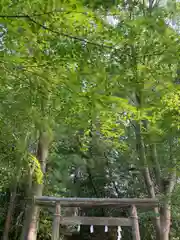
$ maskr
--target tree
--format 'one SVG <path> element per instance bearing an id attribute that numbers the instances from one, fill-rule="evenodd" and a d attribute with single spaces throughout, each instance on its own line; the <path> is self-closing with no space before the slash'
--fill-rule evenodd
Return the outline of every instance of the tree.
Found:
<path id="1" fill-rule="evenodd" d="M 77 187 L 74 194 L 85 194 L 96 195 L 103 189 L 101 194 L 106 195 L 130 194 L 135 195 L 133 190 L 128 190 L 126 186 L 127 181 L 133 187 L 132 178 L 135 177 L 137 185 L 136 192 L 138 196 L 146 195 L 144 187 L 150 197 L 160 197 L 162 204 L 161 209 L 154 209 L 154 216 L 157 238 L 163 240 L 169 239 L 170 223 L 170 210 L 172 195 L 177 186 L 178 140 L 178 128 L 174 125 L 178 123 L 178 107 L 179 101 L 178 86 L 175 82 L 176 75 L 179 64 L 179 35 L 167 22 L 177 11 L 173 6 L 158 6 L 158 2 L 132 2 L 76 1 L 62 2 L 56 1 L 52 4 L 44 0 L 28 3 L 19 2 L 12 5 L 11 1 L 6 0 L 2 5 L 3 12 L 0 16 L 2 24 L 1 78 L 2 82 L 1 91 L 1 148 L 10 144 L 13 148 L 11 154 L 6 148 L 1 156 L 3 166 L 9 177 L 5 178 L 5 173 L 1 178 L 3 183 L 7 178 L 7 185 L 13 179 L 13 189 L 24 181 L 29 190 L 28 198 L 37 195 L 42 195 L 43 190 L 48 191 L 50 182 L 54 184 L 53 188 L 53 194 L 63 195 L 56 187 L 59 182 L 55 184 L 51 172 L 58 173 L 64 166 L 64 159 L 66 155 L 63 144 L 68 145 L 68 153 L 74 156 L 74 161 L 68 161 L 61 184 L 65 189 L 65 194 L 72 194 L 72 189 L 68 175 L 73 172 Z M 25 223 L 22 233 L 22 239 L 36 239 L 38 224 L 39 209 L 27 202 L 27 212 L 31 212 L 30 219 L 25 215 Z M 140 184 L 139 177 L 143 173 L 145 185 Z M 131 165 L 137 170 L 135 175 L 128 169 Z M 4 239 L 8 239 L 9 225 L 6 229 Z M 54 164 L 58 164 L 58 172 L 53 169 Z M 87 187 L 79 192 L 79 185 Z M 124 159 L 124 167 L 120 167 L 123 163 L 118 159 Z M 113 20 L 112 25 L 108 19 L 109 15 Z M 98 183 L 94 187 L 94 177 Z M 8 164 L 8 159 L 12 159 L 11 165 Z M 118 181 L 121 188 L 116 187 Z M 95 164 L 96 170 L 90 165 Z M 11 210 L 6 219 L 12 214 Z M 78 174 L 83 174 L 79 179 Z M 123 178 L 124 183 L 120 184 Z M 166 146 L 166 151 L 162 146 Z"/>

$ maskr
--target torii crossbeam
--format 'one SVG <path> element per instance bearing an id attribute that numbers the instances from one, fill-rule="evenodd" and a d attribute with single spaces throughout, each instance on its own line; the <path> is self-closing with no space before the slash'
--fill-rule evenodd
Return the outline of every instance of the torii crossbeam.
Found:
<path id="1" fill-rule="evenodd" d="M 53 223 L 52 240 L 59 240 L 59 227 L 62 223 L 62 225 L 71 225 L 75 224 L 80 225 L 88 225 L 121 226 L 128 226 L 132 227 L 133 240 L 140 240 L 139 224 L 138 220 L 137 211 L 136 207 L 156 207 L 159 203 L 157 199 L 147 198 L 142 199 L 134 198 L 65 198 L 51 197 L 43 196 L 41 197 L 35 197 L 34 200 L 35 205 L 43 206 L 49 207 L 47 206 L 55 207 L 55 211 Z M 100 206 L 113 207 L 111 206 L 117 207 L 121 206 L 122 207 L 130 207 L 131 214 L 129 218 L 125 218 L 103 217 L 83 217 L 79 216 L 65 217 L 61 215 L 61 206 L 70 207 L 93 207 Z"/>

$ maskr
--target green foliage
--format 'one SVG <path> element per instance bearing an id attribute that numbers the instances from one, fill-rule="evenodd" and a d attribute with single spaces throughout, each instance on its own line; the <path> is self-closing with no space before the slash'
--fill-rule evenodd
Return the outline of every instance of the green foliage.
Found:
<path id="1" fill-rule="evenodd" d="M 37 158 L 31 154 L 29 154 L 29 158 L 28 163 L 30 170 L 31 174 L 35 177 L 35 181 L 39 184 L 42 184 L 43 179 L 43 175 L 40 164 Z"/>
<path id="2" fill-rule="evenodd" d="M 142 197 L 146 195 L 145 187 L 140 173 L 142 168 L 137 147 L 137 125 L 140 126 L 140 131 L 145 145 L 147 162 L 154 182 L 158 185 L 156 181 L 151 146 L 155 143 L 162 177 L 170 176 L 173 169 L 179 170 L 179 85 L 175 83 L 179 66 L 179 33 L 167 23 L 167 19 L 174 19 L 179 12 L 179 3 L 176 7 L 168 1 L 168 6 L 158 7 L 155 0 L 152 10 L 145 1 L 126 3 L 122 1 L 93 1 L 89 0 L 79 1 L 49 1 L 45 0 L 33 1 L 13 1 L 5 0 L 0 3 L 1 34 L 0 41 L 0 86 L 0 189 L 11 186 L 12 179 L 16 178 L 20 187 L 27 186 L 25 180 L 29 170 L 38 184 L 44 183 L 46 195 L 68 196 L 105 197 Z M 36 156 L 38 137 L 40 131 L 46 131 L 54 138 L 50 152 L 47 167 L 47 173 L 43 176 L 40 163 Z M 44 213 L 40 233 L 41 240 L 50 237 L 48 213 Z M 143 231 L 149 222 L 150 215 L 145 215 L 145 223 L 141 224 L 143 236 L 151 240 L 152 225 L 149 231 Z M 177 224 L 173 223 L 174 236 L 179 228 Z M 131 165 L 136 166 L 135 172 L 128 169 Z M 21 213 L 24 209 L 17 209 L 17 215 Z M 112 24 L 108 19 L 108 15 L 114 20 Z M 106 212 L 113 215 L 113 212 Z"/>

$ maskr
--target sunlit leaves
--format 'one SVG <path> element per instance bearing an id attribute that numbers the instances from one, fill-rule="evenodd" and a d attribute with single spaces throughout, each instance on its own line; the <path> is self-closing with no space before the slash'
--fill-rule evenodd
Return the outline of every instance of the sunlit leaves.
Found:
<path id="1" fill-rule="evenodd" d="M 41 167 L 39 162 L 37 158 L 31 154 L 29 154 L 28 164 L 30 169 L 31 174 L 34 176 L 35 180 L 38 184 L 42 184 L 43 179 L 43 175 Z"/>

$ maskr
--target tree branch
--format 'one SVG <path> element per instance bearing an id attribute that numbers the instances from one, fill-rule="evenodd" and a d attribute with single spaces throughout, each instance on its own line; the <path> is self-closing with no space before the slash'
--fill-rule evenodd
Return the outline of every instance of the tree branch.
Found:
<path id="1" fill-rule="evenodd" d="M 173 170 L 169 177 L 169 181 L 168 181 L 169 183 L 166 190 L 166 195 L 167 193 L 168 198 L 170 198 L 175 186 L 177 177 L 176 174 L 176 159 L 174 158 L 173 157 L 172 151 L 173 153 L 172 145 L 173 141 L 171 137 L 169 143 L 170 151 L 169 149 L 170 153 L 170 162 L 172 162 L 173 166 Z"/>
<path id="2" fill-rule="evenodd" d="M 170 177 L 169 184 L 167 190 L 167 195 L 170 196 L 171 196 L 172 193 L 174 189 L 176 182 L 176 170 L 174 170 Z"/>
<path id="3" fill-rule="evenodd" d="M 55 34 L 59 34 L 60 35 L 71 39 L 74 40 L 82 42 L 96 46 L 105 48 L 112 49 L 113 46 L 110 46 L 102 44 L 96 43 L 80 37 L 74 36 L 64 33 L 57 31 L 45 26 L 42 24 L 36 21 L 30 17 L 28 15 L 29 20 L 39 26 L 45 30 L 49 31 Z"/>
<path id="4" fill-rule="evenodd" d="M 102 47 L 105 48 L 112 49 L 113 47 L 114 46 L 110 46 L 94 42 L 91 41 L 77 36 L 73 36 L 62 32 L 57 31 L 45 26 L 39 22 L 33 19 L 32 17 L 33 16 L 25 15 L 11 15 L 7 16 L 3 15 L 0 15 L 0 18 L 23 18 L 28 19 L 32 22 L 45 30 L 46 30 L 55 34 L 61 35 L 62 36 L 73 40 L 82 42 L 88 44 L 89 44 L 102 48 Z M 39 15 L 34 15 L 33 17 L 36 16 L 41 16 Z"/>
<path id="5" fill-rule="evenodd" d="M 154 168 L 156 180 L 159 187 L 160 192 L 162 189 L 161 173 L 161 170 L 160 165 L 158 159 L 156 145 L 153 143 L 150 147 L 152 160 L 155 165 L 155 168 Z"/>
<path id="6" fill-rule="evenodd" d="M 60 10 L 56 9 L 54 10 L 42 13 L 40 13 L 29 15 L 24 14 L 18 15 L 0 15 L 0 18 L 26 18 L 30 16 L 31 17 L 38 17 L 46 15 L 51 15 L 56 13 L 60 13 L 71 14 L 69 13 L 81 14 L 88 15 L 88 12 L 78 11 L 70 11 L 59 9 Z"/>

